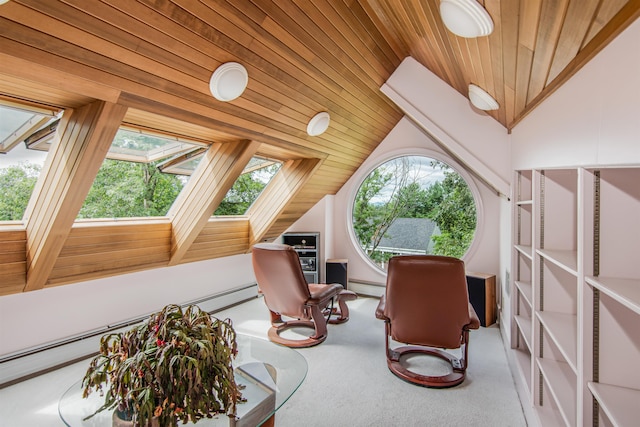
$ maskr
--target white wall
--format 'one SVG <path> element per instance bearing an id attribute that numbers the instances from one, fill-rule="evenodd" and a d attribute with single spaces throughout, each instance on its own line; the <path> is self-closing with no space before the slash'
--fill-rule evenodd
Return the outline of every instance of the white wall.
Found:
<path id="1" fill-rule="evenodd" d="M 636 21 L 620 35 L 566 83 L 514 128 L 512 134 L 512 163 L 514 169 L 521 169 L 560 166 L 578 166 L 628 164 L 640 164 L 640 19 Z"/>
<path id="2" fill-rule="evenodd" d="M 62 339 L 152 313 L 171 303 L 181 304 L 250 284 L 255 283 L 250 254 L 229 257 L 140 272 L 0 297 L 0 356 Z"/>
<path id="3" fill-rule="evenodd" d="M 465 98 L 409 59 L 405 60 L 403 73 L 394 74 L 388 83 L 391 95 L 396 91 L 404 100 L 404 110 L 427 132 L 452 143 L 462 162 L 500 187 L 500 179 L 510 185 L 512 169 L 538 167 L 609 164 L 640 164 L 640 48 L 640 21 L 637 21 L 518 125 L 509 136 L 495 121 L 472 110 Z M 354 246 L 349 236 L 348 217 L 352 196 L 366 173 L 394 153 L 413 148 L 443 152 L 409 120 L 403 119 L 331 201 L 334 209 L 332 219 L 324 200 L 291 228 L 329 232 L 333 246 L 325 249 L 330 256 L 349 259 L 349 276 L 353 278 L 383 283 L 385 279 L 383 274 L 370 266 Z M 511 203 L 489 191 L 478 179 L 473 179 L 480 191 L 482 202 L 482 221 L 476 249 L 466 260 L 469 270 L 497 273 L 504 319 L 509 317 L 508 277 L 511 269 Z M 509 322 L 503 322 L 502 327 L 508 329 Z"/>
<path id="4" fill-rule="evenodd" d="M 348 259 L 349 280 L 361 280 L 383 284 L 386 280 L 385 274 L 369 264 L 355 245 L 349 223 L 351 219 L 351 205 L 356 192 L 361 183 L 373 168 L 394 157 L 407 154 L 423 154 L 427 156 L 436 154 L 458 170 L 477 191 L 479 206 L 479 221 L 476 236 L 471 250 L 465 260 L 468 270 L 499 274 L 499 239 L 501 198 L 494 192 L 468 173 L 451 158 L 419 128 L 409 119 L 404 117 L 335 196 L 327 196 L 291 227 L 288 231 L 324 231 L 330 237 L 323 237 L 324 257 Z M 332 209 L 326 209 L 328 204 Z"/>
<path id="5" fill-rule="evenodd" d="M 496 190 L 508 196 L 511 176 L 509 136 L 505 128 L 486 114 L 473 109 L 467 99 L 411 58 L 406 58 L 381 89 L 394 102 L 405 112 L 405 116 L 335 196 L 328 196 L 292 226 L 289 231 L 324 231 L 324 258 L 348 258 L 349 279 L 380 283 L 387 281 L 385 274 L 369 264 L 355 244 L 350 225 L 352 200 L 361 182 L 372 169 L 390 158 L 406 154 L 438 155 L 461 173 L 474 189 L 479 207 L 477 232 L 472 246 L 465 259 L 468 270 L 496 274 L 502 287 L 501 269 L 505 262 L 501 261 L 500 242 L 510 236 L 509 215 L 504 219 L 506 199 L 497 195 Z"/>
<path id="6" fill-rule="evenodd" d="M 462 95 L 414 59 L 409 56 L 400 64 L 381 89 L 397 106 L 421 128 L 429 134 L 470 171 L 475 173 L 504 195 L 508 196 L 511 176 L 509 136 L 503 126 L 484 112 L 475 109 L 467 97 Z"/>
<path id="7" fill-rule="evenodd" d="M 581 166 L 640 164 L 640 48 L 640 21 L 636 21 L 560 88 L 532 112 L 512 130 L 511 140 L 512 148 L 512 169 L 520 169 Z M 510 240 L 504 239 L 501 244 L 502 270 L 510 270 Z M 503 303 L 504 319 L 508 318 L 510 303 L 506 297 Z M 503 337 L 508 337 L 509 322 L 503 322 L 503 328 L 508 329 Z"/>

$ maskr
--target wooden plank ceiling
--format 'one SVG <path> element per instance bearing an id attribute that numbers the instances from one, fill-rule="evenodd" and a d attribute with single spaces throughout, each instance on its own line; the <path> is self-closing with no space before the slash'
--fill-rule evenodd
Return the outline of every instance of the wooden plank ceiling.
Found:
<path id="1" fill-rule="evenodd" d="M 446 31 L 438 15 L 439 0 L 103 0 L 11 0 L 0 6 L 0 97 L 74 110 L 96 101 L 126 106 L 125 123 L 214 143 L 253 141 L 260 143 L 257 154 L 310 165 L 307 176 L 301 177 L 293 198 L 272 203 L 278 216 L 232 227 L 236 236 L 222 244 L 213 237 L 220 228 L 220 221 L 189 232 L 187 240 L 196 244 L 183 258 L 187 261 L 230 255 L 219 248 L 233 247 L 236 253 L 247 252 L 252 223 L 260 228 L 260 237 L 275 238 L 326 194 L 335 194 L 402 117 L 401 111 L 378 90 L 405 57 L 412 56 L 465 96 L 471 81 L 495 96 L 501 108 L 491 114 L 507 131 L 639 16 L 640 0 L 480 0 L 495 21 L 495 31 L 486 38 L 465 40 Z M 152 262 L 135 264 L 130 256 L 121 263 L 111 256 L 108 267 L 73 267 L 71 260 L 58 261 L 47 283 L 52 285 L 161 265 L 170 261 L 170 241 L 161 241 Z M 209 92 L 209 77 L 218 66 L 229 61 L 241 62 L 249 72 L 248 88 L 240 98 L 226 103 L 215 100 Z M 4 237 L 17 250 L 6 251 L 6 271 L 16 271 L 3 278 L 13 293 L 25 284 L 26 270 L 15 266 L 23 245 L 29 246 L 29 240 L 14 224 Z M 307 122 L 320 110 L 331 113 L 331 125 L 326 133 L 313 137 L 306 135 Z M 59 256 L 72 255 L 79 238 L 101 228 L 80 226 L 70 230 Z M 119 250 L 108 232 L 99 231 L 105 240 L 94 245 Z M 85 256 L 90 250 L 82 237 Z M 83 274 L 61 273 L 81 269 Z"/>
<path id="2" fill-rule="evenodd" d="M 399 54 L 413 57 L 466 97 L 469 83 L 473 83 L 483 88 L 498 101 L 500 109 L 488 113 L 510 131 L 517 123 L 576 72 L 621 31 L 639 16 L 640 1 L 634 0 L 479 0 L 495 22 L 492 35 L 475 39 L 460 38 L 446 30 L 439 16 L 438 7 L 440 0 L 364 0 L 360 2 L 367 13 Z"/>

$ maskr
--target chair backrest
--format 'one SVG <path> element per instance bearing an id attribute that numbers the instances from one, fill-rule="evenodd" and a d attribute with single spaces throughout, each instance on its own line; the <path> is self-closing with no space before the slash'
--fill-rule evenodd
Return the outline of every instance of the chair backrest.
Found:
<path id="1" fill-rule="evenodd" d="M 297 252 L 291 246 L 272 243 L 261 243 L 253 246 L 252 253 L 252 262 L 259 289 L 264 295 L 266 305 L 271 311 L 291 317 L 304 318 L 308 317 L 304 304 L 310 298 L 310 291 L 303 272 Z"/>
<path id="2" fill-rule="evenodd" d="M 422 255 L 396 256 L 389 260 L 386 290 L 386 301 L 384 313 L 390 320 L 391 328 L 391 337 L 398 342 L 442 348 L 460 348 L 461 331 L 464 325 L 470 323 L 468 294 L 464 262 L 456 258 L 442 256 Z"/>

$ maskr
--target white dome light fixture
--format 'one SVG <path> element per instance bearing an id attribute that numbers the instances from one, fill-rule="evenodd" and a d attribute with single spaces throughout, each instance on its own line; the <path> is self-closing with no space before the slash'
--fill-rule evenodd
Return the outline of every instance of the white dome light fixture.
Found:
<path id="1" fill-rule="evenodd" d="M 494 25 L 491 17 L 485 9 L 475 0 L 441 0 L 440 5 L 440 15 L 446 27 L 452 32 L 460 37 L 469 38 L 481 37 L 489 35 L 493 31 Z"/>
<path id="2" fill-rule="evenodd" d="M 236 62 L 228 62 L 218 67 L 211 76 L 209 87 L 212 95 L 217 99 L 224 102 L 232 101 L 242 95 L 248 83 L 248 74 L 246 68 L 242 65 Z"/>
<path id="3" fill-rule="evenodd" d="M 328 129 L 330 122 L 330 116 L 328 112 L 320 112 L 313 117 L 309 122 L 307 126 L 307 131 L 308 135 L 313 136 L 317 136 L 323 133 Z"/>
<path id="4" fill-rule="evenodd" d="M 474 84 L 469 84 L 469 98 L 472 104 L 477 108 L 484 111 L 493 110 L 497 110 L 499 106 L 498 102 L 490 95 L 484 90 L 478 86 Z"/>

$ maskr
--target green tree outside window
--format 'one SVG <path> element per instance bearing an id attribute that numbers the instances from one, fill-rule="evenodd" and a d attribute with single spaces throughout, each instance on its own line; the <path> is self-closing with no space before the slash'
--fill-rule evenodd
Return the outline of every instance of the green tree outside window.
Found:
<path id="1" fill-rule="evenodd" d="M 22 220 L 23 216 L 39 175 L 41 169 L 40 165 L 28 163 L 25 163 L 0 169 L 0 221 L 17 221 Z"/>
<path id="2" fill-rule="evenodd" d="M 142 163 L 105 159 L 79 212 L 77 217 L 82 219 L 148 217 L 165 216 L 187 181 L 186 177 L 163 173 L 156 167 L 156 163 Z M 41 167 L 37 164 L 24 163 L 0 169 L 0 221 L 21 221 L 39 175 Z M 280 164 L 273 165 L 240 175 L 217 209 L 214 215 L 243 215 L 279 169 Z"/>
<path id="3" fill-rule="evenodd" d="M 476 227 L 476 209 L 473 196 L 463 177 L 444 162 L 420 156 L 404 156 L 389 161 L 374 169 L 361 184 L 354 201 L 352 225 L 358 242 L 364 253 L 377 265 L 384 269 L 389 258 L 401 254 L 435 254 L 462 257 L 471 245 Z"/>

